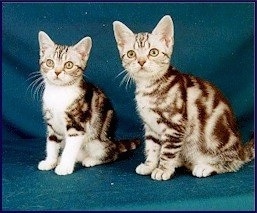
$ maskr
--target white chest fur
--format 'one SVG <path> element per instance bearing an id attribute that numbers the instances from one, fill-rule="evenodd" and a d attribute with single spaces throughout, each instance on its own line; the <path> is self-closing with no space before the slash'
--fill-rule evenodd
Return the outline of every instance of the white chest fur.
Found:
<path id="1" fill-rule="evenodd" d="M 162 129 L 161 125 L 157 123 L 158 117 L 158 115 L 152 110 L 156 108 L 153 98 L 152 98 L 148 96 L 143 96 L 143 95 L 139 93 L 136 97 L 137 105 L 137 109 L 139 113 L 145 124 L 146 124 L 154 131 L 158 134 L 160 134 L 162 133 Z"/>
<path id="2" fill-rule="evenodd" d="M 62 112 L 67 109 L 68 106 L 73 103 L 75 99 L 79 97 L 80 93 L 79 87 L 78 89 L 77 86 L 62 86 L 46 85 L 43 96 L 43 100 L 46 107 L 52 109 L 52 110 Z"/>
<path id="3" fill-rule="evenodd" d="M 51 124 L 57 132 L 62 133 L 62 135 L 65 131 L 65 126 L 66 128 L 65 121 L 65 112 L 69 106 L 73 103 L 75 99 L 79 97 L 80 93 L 80 89 L 75 85 L 67 86 L 58 86 L 46 84 L 43 96 L 43 101 L 45 109 L 46 109 L 50 110 L 52 115 Z"/>

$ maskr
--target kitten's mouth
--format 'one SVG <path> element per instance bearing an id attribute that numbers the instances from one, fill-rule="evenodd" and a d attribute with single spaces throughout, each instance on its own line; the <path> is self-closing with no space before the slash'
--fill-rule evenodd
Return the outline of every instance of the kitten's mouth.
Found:
<path id="1" fill-rule="evenodd" d="M 53 80 L 53 82 L 58 82 L 58 83 L 62 82 L 62 79 L 58 78 L 60 77 L 55 77 Z"/>
<path id="2" fill-rule="evenodd" d="M 74 79 L 70 81 L 66 82 L 61 79 L 57 77 L 52 80 L 49 79 L 49 80 L 51 83 L 52 84 L 60 86 L 69 86 L 74 84 L 77 80 L 78 79 Z"/>
<path id="3" fill-rule="evenodd" d="M 62 80 L 57 76 L 53 79 L 56 80 Z"/>
<path id="4" fill-rule="evenodd" d="M 47 78 L 48 82 L 55 85 L 59 85 L 63 82 L 62 81 L 60 78 L 56 77 L 53 78 L 49 79 L 51 78 Z"/>

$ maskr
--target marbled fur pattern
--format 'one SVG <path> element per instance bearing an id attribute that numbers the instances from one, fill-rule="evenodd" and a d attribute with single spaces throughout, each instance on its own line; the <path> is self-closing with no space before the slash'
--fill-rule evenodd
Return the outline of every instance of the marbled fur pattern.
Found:
<path id="1" fill-rule="evenodd" d="M 145 162 L 139 165 L 136 169 L 137 173 L 143 175 L 151 175 L 152 179 L 159 180 L 167 180 L 171 178 L 177 167 L 184 166 L 191 170 L 193 175 L 199 177 L 206 177 L 214 173 L 220 173 L 237 171 L 244 163 L 248 162 L 254 158 L 254 144 L 253 139 L 245 145 L 242 144 L 236 124 L 234 116 L 228 102 L 219 90 L 210 83 L 199 78 L 189 75 L 181 73 L 170 65 L 170 57 L 172 53 L 174 40 L 174 32 L 172 20 L 170 16 L 164 16 L 155 28 L 152 33 L 141 33 L 135 34 L 127 27 L 123 23 L 116 21 L 113 23 L 114 27 L 114 33 L 123 65 L 136 84 L 135 98 L 137 103 L 137 110 L 144 124 L 145 130 Z"/>

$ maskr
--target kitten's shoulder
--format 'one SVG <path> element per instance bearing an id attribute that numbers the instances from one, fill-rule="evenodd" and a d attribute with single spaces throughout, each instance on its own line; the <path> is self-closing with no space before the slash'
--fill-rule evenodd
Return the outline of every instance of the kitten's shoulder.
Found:
<path id="1" fill-rule="evenodd" d="M 186 85 L 187 86 L 193 86 L 193 82 L 191 81 L 194 81 L 195 77 L 194 76 L 183 72 L 175 68 L 174 66 L 170 65 L 168 69 L 168 70 L 164 76 L 165 79 L 167 79 L 171 77 L 175 78 L 173 77 L 175 76 L 176 81 L 178 81 L 183 84 L 183 81 Z"/>
<path id="2" fill-rule="evenodd" d="M 104 98 L 104 99 L 108 99 L 107 96 L 106 96 L 104 91 L 98 86 L 97 86 L 89 81 L 84 79 L 81 84 L 80 87 L 81 89 L 85 91 L 86 95 L 90 95 L 89 94 L 93 95 L 94 92 L 97 96 L 100 96 Z"/>
<path id="3" fill-rule="evenodd" d="M 192 87 L 202 85 L 200 86 L 207 85 L 208 85 L 212 87 L 215 87 L 212 83 L 206 80 L 192 74 L 183 72 L 179 70 L 172 66 L 170 66 L 169 69 L 169 73 L 173 75 L 175 75 L 182 80 L 183 80 L 187 88 L 188 87 Z"/>
<path id="4" fill-rule="evenodd" d="M 81 83 L 80 86 L 81 89 L 85 91 L 90 91 L 88 90 L 97 92 L 99 91 L 102 91 L 100 88 L 87 80 L 84 79 Z"/>

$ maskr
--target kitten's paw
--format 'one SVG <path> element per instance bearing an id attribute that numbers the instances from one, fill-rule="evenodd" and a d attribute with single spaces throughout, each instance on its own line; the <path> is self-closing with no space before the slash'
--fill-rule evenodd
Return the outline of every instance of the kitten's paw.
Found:
<path id="1" fill-rule="evenodd" d="M 62 164 L 58 165 L 55 169 L 55 173 L 58 175 L 65 175 L 72 174 L 74 169 L 74 166 L 72 165 L 60 165 Z"/>
<path id="2" fill-rule="evenodd" d="M 155 168 L 152 166 L 146 165 L 148 164 L 141 163 L 138 167 L 137 165 L 136 172 L 137 174 L 144 175 L 148 175 L 152 173 L 152 172 Z"/>
<path id="3" fill-rule="evenodd" d="M 42 160 L 44 161 L 40 161 L 38 165 L 38 168 L 39 170 L 43 170 L 47 171 L 45 170 L 50 170 L 56 167 L 57 163 L 56 161 Z"/>
<path id="4" fill-rule="evenodd" d="M 202 177 L 206 177 L 212 175 L 214 172 L 215 174 L 215 172 L 214 168 L 209 165 L 196 165 L 193 170 L 192 173 L 195 176 L 200 178 Z"/>
<path id="5" fill-rule="evenodd" d="M 169 180 L 174 173 L 174 171 L 170 170 L 163 170 L 159 168 L 158 168 L 154 169 L 154 170 L 151 175 L 151 178 L 155 180 Z"/>
<path id="6" fill-rule="evenodd" d="M 100 161 L 93 158 L 88 157 L 86 158 L 82 161 L 82 165 L 86 167 L 92 167 L 96 165 L 100 164 Z"/>

